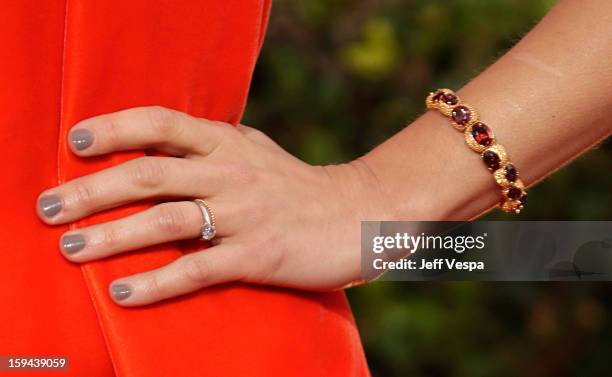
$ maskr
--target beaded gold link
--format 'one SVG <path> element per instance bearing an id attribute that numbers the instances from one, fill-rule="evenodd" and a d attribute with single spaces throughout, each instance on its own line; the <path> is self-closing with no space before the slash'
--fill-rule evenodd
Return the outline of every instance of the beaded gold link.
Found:
<path id="1" fill-rule="evenodd" d="M 501 145 L 497 141 L 491 128 L 481 121 L 477 112 L 473 107 L 462 102 L 455 92 L 449 89 L 443 88 L 429 94 L 425 101 L 427 109 L 435 109 L 451 119 L 451 126 L 464 134 L 465 141 L 472 150 L 480 154 L 483 161 L 487 168 L 492 171 L 495 182 L 501 187 L 502 199 L 499 205 L 500 209 L 505 212 L 519 214 L 524 207 L 528 196 L 523 183 L 520 179 L 518 170 L 510 161 L 505 148 Z"/>

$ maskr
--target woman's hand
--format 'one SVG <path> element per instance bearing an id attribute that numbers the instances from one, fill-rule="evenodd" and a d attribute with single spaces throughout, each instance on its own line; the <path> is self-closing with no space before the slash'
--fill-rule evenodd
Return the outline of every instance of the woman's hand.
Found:
<path id="1" fill-rule="evenodd" d="M 67 232 L 59 241 L 63 256 L 74 262 L 85 262 L 169 241 L 198 238 L 203 221 L 202 214 L 192 199 L 203 198 L 215 214 L 217 233 L 213 247 L 186 255 L 159 269 L 117 279 L 110 286 L 111 295 L 118 303 L 128 306 L 147 304 L 223 282 L 238 281 L 319 290 L 339 288 L 358 278 L 360 273 L 360 220 L 381 217 L 387 209 L 379 204 L 383 197 L 372 173 L 358 160 L 349 164 L 322 167 L 308 165 L 291 156 L 261 132 L 245 126 L 232 127 L 224 123 L 195 118 L 179 112 L 159 107 L 131 109 L 82 121 L 71 130 L 70 139 L 73 152 L 82 157 L 101 155 L 123 150 L 157 149 L 176 157 L 143 157 L 73 180 L 43 192 L 38 201 L 38 214 L 48 225 L 72 222 L 96 212 L 146 198 L 171 197 L 185 200 L 163 203 L 125 218 Z"/>

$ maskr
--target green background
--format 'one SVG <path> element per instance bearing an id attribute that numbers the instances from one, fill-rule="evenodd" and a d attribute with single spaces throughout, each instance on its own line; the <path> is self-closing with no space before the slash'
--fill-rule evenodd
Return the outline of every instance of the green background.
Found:
<path id="1" fill-rule="evenodd" d="M 286 149 L 309 163 L 320 164 L 345 162 L 360 156 L 396 132 L 424 111 L 423 99 L 425 94 L 438 87 L 458 88 L 504 53 L 548 11 L 554 2 L 542 0 L 468 0 L 435 1 L 363 0 L 275 0 L 265 46 L 254 75 L 251 94 L 244 122 L 263 130 Z M 349 294 L 373 376 L 607 376 L 612 347 L 612 328 L 609 313 L 612 305 L 610 284 L 601 283 L 400 283 L 380 282 L 349 290 Z M 612 220 L 612 146 L 609 140 L 530 190 L 530 203 L 520 217 L 524 220 Z M 510 219 L 496 210 L 487 219 Z"/>

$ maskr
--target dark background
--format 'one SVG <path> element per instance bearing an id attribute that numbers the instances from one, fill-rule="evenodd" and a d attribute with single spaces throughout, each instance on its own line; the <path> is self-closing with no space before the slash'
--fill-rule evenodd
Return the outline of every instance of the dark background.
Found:
<path id="1" fill-rule="evenodd" d="M 424 111 L 424 95 L 437 87 L 458 88 L 504 53 L 550 9 L 555 1 L 537 0 L 416 0 L 410 1 L 388 0 L 275 0 L 266 43 L 255 73 L 250 100 L 244 122 L 263 130 L 285 148 L 309 163 L 318 164 L 345 162 L 358 157 L 398 131 Z M 607 283 L 402 283 L 378 282 L 348 291 L 372 372 L 376 376 L 609 376 L 609 361 L 612 354 L 612 328 L 610 318 L 612 288 Z M 530 203 L 519 219 L 526 220 L 612 220 L 612 144 L 609 140 L 530 190 Z M 514 219 L 495 210 L 486 219 Z"/>

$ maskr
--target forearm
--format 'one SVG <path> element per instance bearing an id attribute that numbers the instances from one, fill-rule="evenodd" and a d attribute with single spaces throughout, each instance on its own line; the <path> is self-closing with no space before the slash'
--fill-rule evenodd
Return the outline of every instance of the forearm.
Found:
<path id="1" fill-rule="evenodd" d="M 612 122 L 609 107 L 612 103 L 612 41 L 612 2 L 602 1 L 562 1 L 519 43 L 503 57 L 458 92 L 459 96 L 477 109 L 481 119 L 493 129 L 499 143 L 504 145 L 526 185 L 534 184 L 610 134 Z M 386 197 L 392 202 L 396 212 L 391 215 L 396 218 L 413 218 L 421 220 L 470 219 L 493 207 L 501 198 L 499 190 L 477 154 L 470 151 L 460 134 L 449 125 L 449 120 L 436 112 L 428 112 L 412 124 L 361 159 L 376 176 Z"/>

